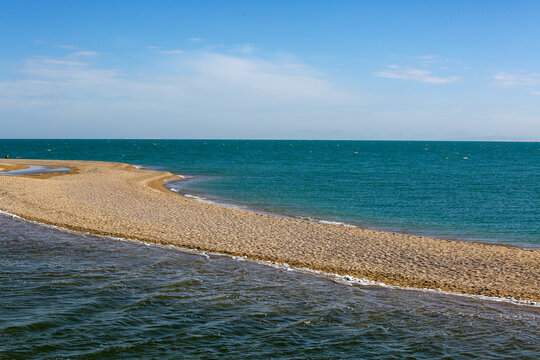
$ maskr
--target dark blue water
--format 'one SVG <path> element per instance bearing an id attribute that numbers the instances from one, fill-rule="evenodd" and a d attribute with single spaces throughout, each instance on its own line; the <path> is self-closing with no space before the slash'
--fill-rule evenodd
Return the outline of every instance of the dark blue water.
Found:
<path id="1" fill-rule="evenodd" d="M 8 153 L 15 158 L 102 160 L 125 162 L 169 170 L 179 174 L 195 175 L 197 179 L 181 185 L 184 192 L 273 212 L 322 220 L 338 221 L 372 228 L 437 237 L 496 242 L 540 248 L 540 143 L 479 142 L 289 141 L 120 140 L 0 140 L 0 154 Z"/>
<path id="2" fill-rule="evenodd" d="M 0 216 L 0 359 L 176 359 L 183 358 L 206 359 L 456 359 L 537 359 L 540 352 L 540 308 L 464 298 L 457 296 L 372 287 L 343 285 L 325 278 L 267 267 L 256 263 L 215 256 L 206 257 L 167 248 L 59 231 Z"/>

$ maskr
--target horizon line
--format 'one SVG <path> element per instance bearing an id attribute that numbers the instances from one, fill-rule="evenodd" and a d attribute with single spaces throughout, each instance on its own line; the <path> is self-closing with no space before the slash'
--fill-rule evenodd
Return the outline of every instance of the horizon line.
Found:
<path id="1" fill-rule="evenodd" d="M 311 139 L 281 138 L 277 139 L 257 138 L 139 138 L 133 137 L 135 138 L 0 138 L 0 140 L 163 140 L 198 141 L 359 141 L 402 142 L 540 142 L 540 139 L 469 139 L 446 139 L 448 140 L 440 139 L 435 140 L 433 139 L 323 139 L 319 138 Z"/>

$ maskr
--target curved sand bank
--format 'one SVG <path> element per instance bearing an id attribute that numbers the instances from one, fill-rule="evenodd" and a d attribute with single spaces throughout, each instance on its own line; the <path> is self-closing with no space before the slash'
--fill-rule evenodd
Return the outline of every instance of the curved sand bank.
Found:
<path id="1" fill-rule="evenodd" d="M 165 180 L 175 178 L 172 173 L 140 170 L 128 164 L 100 162 L 29 160 L 0 160 L 0 167 L 8 165 L 40 165 L 70 167 L 76 171 L 58 176 L 0 176 L 0 210 L 15 214 L 27 219 L 80 231 L 140 240 L 277 262 L 333 273 L 346 274 L 392 285 L 439 289 L 456 292 L 536 301 L 540 301 L 540 250 L 530 250 L 497 245 L 445 240 L 307 222 L 252 213 L 199 202 L 175 194 L 161 187 Z"/>

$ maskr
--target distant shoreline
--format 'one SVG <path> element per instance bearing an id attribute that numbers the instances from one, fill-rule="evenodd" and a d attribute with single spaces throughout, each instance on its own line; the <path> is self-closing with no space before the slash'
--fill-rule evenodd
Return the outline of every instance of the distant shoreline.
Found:
<path id="1" fill-rule="evenodd" d="M 60 176 L 0 176 L 0 210 L 43 223 L 90 233 L 114 236 L 250 258 L 288 264 L 292 266 L 356 277 L 390 285 L 419 288 L 440 289 L 446 291 L 540 302 L 540 250 L 532 250 L 499 245 L 438 239 L 316 223 L 259 214 L 202 203 L 178 195 L 162 187 L 165 181 L 177 177 L 169 172 L 141 170 L 127 164 L 102 162 L 38 160 L 0 160 L 0 165 L 40 165 L 68 167 L 76 171 Z"/>

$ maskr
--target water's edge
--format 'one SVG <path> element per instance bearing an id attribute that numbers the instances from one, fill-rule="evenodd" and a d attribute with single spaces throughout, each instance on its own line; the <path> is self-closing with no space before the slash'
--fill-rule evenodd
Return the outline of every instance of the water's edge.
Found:
<path id="1" fill-rule="evenodd" d="M 362 278 L 358 278 L 348 275 L 342 275 L 315 270 L 303 267 L 290 266 L 289 264 L 253 259 L 215 252 L 197 250 L 178 246 L 170 244 L 166 245 L 139 240 L 105 235 L 95 234 L 88 232 L 77 231 L 62 227 L 24 218 L 24 216 L 13 214 L 9 212 L 0 210 L 0 215 L 60 231 L 76 234 L 81 234 L 133 243 L 146 246 L 154 246 L 163 248 L 174 249 L 189 254 L 196 254 L 204 257 L 215 256 L 224 256 L 239 261 L 248 261 L 274 268 L 297 272 L 322 277 L 335 282 L 351 286 L 355 285 L 364 286 L 371 286 L 408 291 L 417 291 L 422 292 L 463 297 L 478 300 L 510 304 L 529 307 L 540 308 L 540 302 L 525 300 L 521 300 L 509 297 L 505 298 L 446 291 L 438 289 L 408 287 L 392 285 L 373 281 Z"/>
<path id="2" fill-rule="evenodd" d="M 183 189 L 175 189 L 173 185 L 201 179 L 196 176 L 190 175 L 183 175 L 173 174 L 180 178 L 167 180 L 163 185 L 164 188 L 174 193 L 192 200 L 217 206 L 269 216 L 321 224 L 370 230 L 392 234 L 408 235 L 425 238 L 463 242 L 470 242 L 482 244 L 530 250 L 540 250 L 540 246 L 519 243 L 515 244 L 507 243 L 501 243 L 488 239 L 473 239 L 444 237 L 436 235 L 428 235 L 411 232 L 403 232 L 391 229 L 381 228 L 370 226 L 361 226 L 340 221 L 329 220 L 293 214 L 284 214 L 276 211 L 259 209 L 256 207 L 246 204 L 240 204 L 215 198 L 210 194 L 193 194 L 188 192 Z M 151 169 L 151 166 L 133 165 L 138 169 L 149 171 L 162 171 Z"/>

